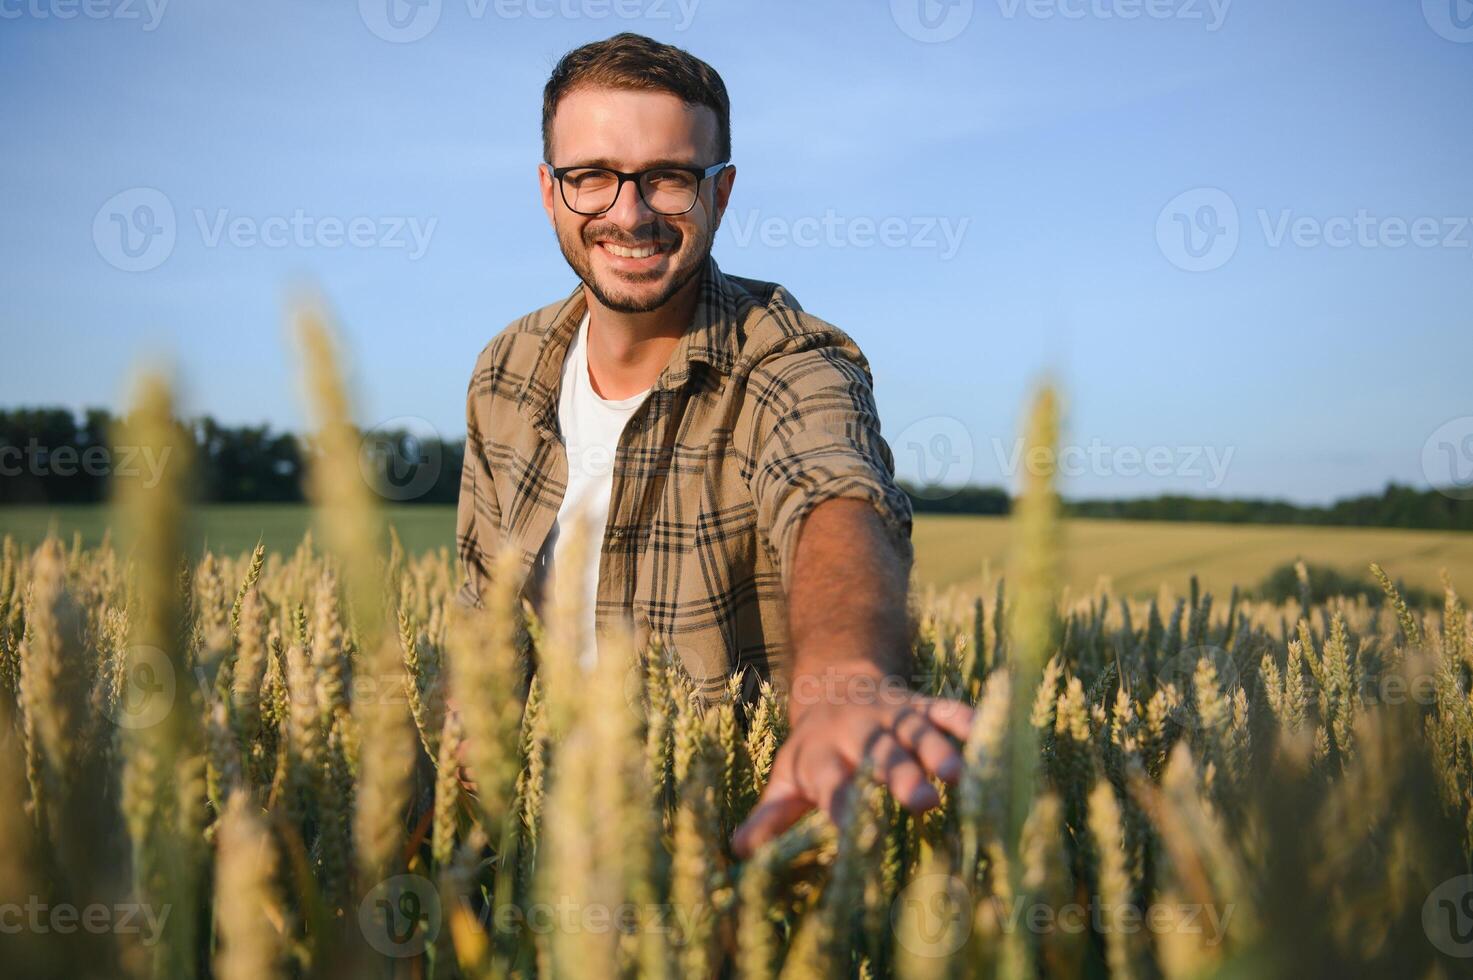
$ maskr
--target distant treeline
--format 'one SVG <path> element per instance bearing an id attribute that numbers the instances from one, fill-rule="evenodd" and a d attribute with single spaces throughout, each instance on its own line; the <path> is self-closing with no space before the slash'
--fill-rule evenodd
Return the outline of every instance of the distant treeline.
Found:
<path id="1" fill-rule="evenodd" d="M 79 418 L 65 408 L 0 410 L 0 505 L 96 503 L 106 500 L 111 473 L 131 469 L 147 477 L 172 461 L 152 459 L 130 447 L 109 445 L 112 416 L 105 410 L 89 409 Z M 1125 519 L 1270 524 L 1299 524 L 1473 530 L 1473 501 L 1390 483 L 1381 494 L 1346 498 L 1326 506 L 1304 506 L 1285 501 L 1171 496 L 1124 500 L 1079 500 L 1066 502 L 1063 509 L 1072 516 Z M 311 440 L 262 426 L 224 426 L 207 416 L 180 422 L 193 445 L 192 473 L 198 501 L 225 503 L 290 503 L 304 500 L 304 459 L 314 451 Z M 390 502 L 446 504 L 457 500 L 464 449 L 464 438 L 450 441 L 391 427 L 365 431 L 359 461 L 365 477 Z M 1013 503 L 1005 489 L 985 486 L 921 487 L 900 481 L 917 514 L 1007 515 Z"/>
<path id="2" fill-rule="evenodd" d="M 1085 517 L 1265 524 L 1297 524 L 1459 530 L 1473 530 L 1473 501 L 1456 499 L 1442 492 L 1389 483 L 1380 494 L 1342 498 L 1326 506 L 1303 506 L 1284 501 L 1253 499 L 1221 499 L 1168 496 L 1137 500 L 1093 500 L 1069 502 L 1066 506 L 1068 513 Z"/>
<path id="3" fill-rule="evenodd" d="M 176 461 L 152 458 L 135 447 L 109 444 L 113 417 L 104 410 L 88 409 L 79 420 L 67 409 L 0 409 L 0 504 L 36 503 L 57 504 L 97 503 L 106 500 L 112 473 L 137 473 L 146 481 Z M 195 498 L 206 503 L 290 503 L 304 500 L 305 461 L 315 451 L 311 439 L 271 430 L 269 426 L 224 426 L 207 416 L 180 422 L 191 450 L 191 473 Z M 364 431 L 359 460 L 363 475 L 388 501 L 410 503 L 455 503 L 458 494 L 464 442 L 420 437 L 401 429 L 385 428 Z"/>
<path id="4" fill-rule="evenodd" d="M 1063 510 L 1073 517 L 1262 524 L 1365 526 L 1449 530 L 1473 530 L 1473 501 L 1456 499 L 1444 493 L 1389 483 L 1382 493 L 1341 499 L 1327 506 L 1301 505 L 1279 500 L 1205 498 L 1171 495 L 1125 500 L 1065 500 Z M 1012 502 L 1004 489 L 988 487 L 965 487 L 951 490 L 935 487 L 919 488 L 901 481 L 917 513 L 1008 514 Z"/>

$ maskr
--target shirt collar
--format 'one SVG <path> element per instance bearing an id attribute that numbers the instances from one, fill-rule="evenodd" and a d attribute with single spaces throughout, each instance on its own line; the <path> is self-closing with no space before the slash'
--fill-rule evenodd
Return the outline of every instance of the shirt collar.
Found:
<path id="1" fill-rule="evenodd" d="M 708 255 L 699 276 L 698 296 L 691 323 L 679 339 L 669 362 L 655 382 L 653 391 L 676 390 L 690 378 L 692 363 L 701 362 L 724 374 L 729 374 L 736 359 L 734 347 L 738 333 L 736 321 L 740 288 L 721 272 L 713 256 Z M 518 406 L 524 416 L 549 434 L 555 432 L 555 410 L 564 359 L 567 349 L 587 310 L 584 286 L 580 282 L 555 313 L 542 336 L 534 364 L 519 393 Z"/>

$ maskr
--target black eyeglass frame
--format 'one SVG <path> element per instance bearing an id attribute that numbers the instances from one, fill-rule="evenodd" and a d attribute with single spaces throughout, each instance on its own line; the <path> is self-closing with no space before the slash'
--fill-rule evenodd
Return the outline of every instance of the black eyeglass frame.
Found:
<path id="1" fill-rule="evenodd" d="M 665 216 L 673 216 L 688 213 L 699 199 L 702 183 L 731 165 L 729 160 L 703 168 L 678 165 L 660 165 L 636 172 L 625 172 L 606 167 L 580 165 L 557 168 L 544 161 L 552 176 L 558 183 L 560 195 L 566 206 L 575 213 L 584 216 L 594 216 L 605 213 L 616 204 L 625 182 L 632 181 L 641 200 L 652 212 Z M 645 197 L 641 181 L 647 175 L 654 172 L 674 170 L 690 174 L 696 178 L 696 185 L 691 204 L 680 212 L 666 212 L 655 209 Z M 563 176 L 574 170 L 596 170 L 615 175 L 618 181 L 614 195 L 609 206 L 598 211 L 588 212 L 579 210 L 568 201 Z"/>

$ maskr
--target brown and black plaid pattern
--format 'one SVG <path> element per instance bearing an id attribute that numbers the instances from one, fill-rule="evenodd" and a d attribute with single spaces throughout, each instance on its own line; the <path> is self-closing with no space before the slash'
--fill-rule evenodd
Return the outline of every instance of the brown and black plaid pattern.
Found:
<path id="1" fill-rule="evenodd" d="M 893 455 L 880 433 L 868 363 L 854 341 L 840 329 L 806 313 L 781 285 L 724 275 L 711 257 L 704 267 L 693 321 L 643 405 L 628 421 L 618 448 L 594 614 L 599 633 L 627 613 L 641 645 L 654 634 L 677 652 L 704 697 L 717 696 L 730 673 L 750 665 L 761 676 L 787 677 L 786 594 L 799 523 L 814 505 L 833 496 L 870 500 L 889 529 L 908 570 L 912 560 L 910 503 L 893 479 Z M 541 576 L 530 574 L 563 499 L 569 464 L 556 419 L 563 356 L 587 306 L 581 282 L 569 296 L 512 322 L 481 351 L 469 386 L 465 461 L 458 507 L 457 546 L 465 577 L 459 601 L 478 605 L 495 549 L 509 542 L 522 557 L 523 593 L 535 603 Z"/>

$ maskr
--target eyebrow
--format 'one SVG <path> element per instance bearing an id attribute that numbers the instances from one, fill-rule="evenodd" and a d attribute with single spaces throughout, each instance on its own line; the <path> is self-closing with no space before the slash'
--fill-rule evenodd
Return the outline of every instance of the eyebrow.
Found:
<path id="1" fill-rule="evenodd" d="M 645 162 L 643 166 L 636 168 L 632 172 L 662 167 L 680 167 L 694 169 L 703 169 L 700 164 L 692 161 L 669 158 L 661 158 Z M 595 167 L 616 170 L 620 169 L 611 158 L 598 157 L 566 165 L 573 167 Z"/>

